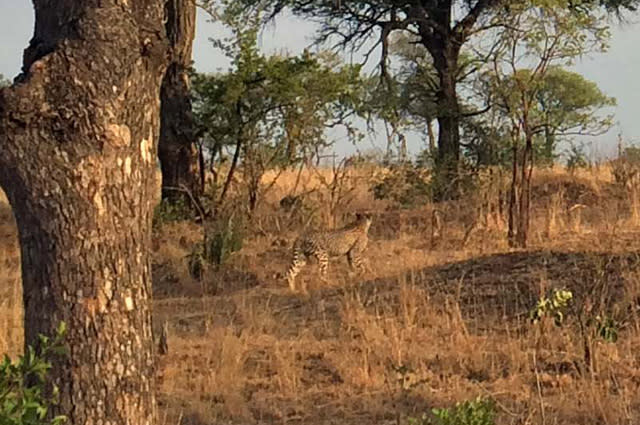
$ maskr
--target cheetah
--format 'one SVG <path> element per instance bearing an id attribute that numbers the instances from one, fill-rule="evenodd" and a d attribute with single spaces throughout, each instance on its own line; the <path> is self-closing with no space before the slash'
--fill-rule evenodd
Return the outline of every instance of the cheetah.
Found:
<path id="1" fill-rule="evenodd" d="M 287 274 L 287 281 L 291 290 L 295 292 L 295 278 L 310 257 L 314 257 L 318 260 L 320 273 L 323 278 L 326 274 L 330 257 L 345 255 L 352 270 L 357 268 L 360 273 L 364 270 L 361 257 L 368 243 L 368 233 L 373 217 L 367 213 L 357 213 L 355 222 L 335 231 L 309 233 L 296 239 L 293 246 L 293 259 Z M 302 291 L 306 291 L 304 285 Z"/>

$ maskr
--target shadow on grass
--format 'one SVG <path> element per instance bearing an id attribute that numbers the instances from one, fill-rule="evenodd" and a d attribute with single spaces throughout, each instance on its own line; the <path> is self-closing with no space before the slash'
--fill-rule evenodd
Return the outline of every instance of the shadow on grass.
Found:
<path id="1" fill-rule="evenodd" d="M 261 284 L 256 274 L 248 271 L 242 270 L 229 266 L 221 266 L 216 269 L 205 272 L 201 280 L 198 280 L 181 276 L 171 269 L 171 265 L 154 265 L 153 274 L 154 272 L 153 295 L 154 299 L 159 300 L 171 298 L 197 298 L 205 296 L 216 296 L 229 295 L 238 291 L 245 291 Z"/>
<path id="2" fill-rule="evenodd" d="M 423 289 L 431 296 L 448 295 L 457 300 L 465 317 L 493 316 L 503 319 L 509 319 L 526 313 L 538 300 L 543 290 L 554 288 L 564 288 L 572 291 L 575 297 L 586 298 L 596 289 L 614 301 L 623 297 L 624 283 L 627 275 L 640 269 L 640 254 L 635 252 L 619 254 L 588 252 L 541 251 L 535 251 L 498 254 L 417 270 L 405 271 L 400 276 L 379 278 L 359 283 L 355 286 L 363 297 L 394 298 L 398 296 L 398 284 L 402 282 Z M 387 304 L 393 300 L 386 299 Z"/>

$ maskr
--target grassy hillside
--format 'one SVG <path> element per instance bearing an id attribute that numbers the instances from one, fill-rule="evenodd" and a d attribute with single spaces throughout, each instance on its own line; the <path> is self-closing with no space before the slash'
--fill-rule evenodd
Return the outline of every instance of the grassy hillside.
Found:
<path id="1" fill-rule="evenodd" d="M 504 187 L 504 181 L 492 181 L 468 200 L 403 209 L 388 201 L 373 200 L 369 187 L 385 172 L 378 169 L 354 168 L 335 186 L 330 171 L 282 174 L 266 194 L 250 224 L 243 225 L 244 244 L 223 266 L 205 268 L 201 279 L 193 279 L 188 260 L 201 238 L 200 225 L 185 221 L 159 221 L 154 236 L 154 327 L 167 323 L 169 354 L 158 357 L 159 424 L 261 423 L 296 424 L 403 424 L 434 407 L 446 407 L 481 396 L 496 400 L 497 424 L 640 424 L 640 325 L 638 305 L 640 301 L 640 222 L 634 188 L 615 184 L 609 168 L 603 167 L 570 175 L 561 169 L 535 170 L 531 246 L 524 251 L 507 248 L 505 221 L 496 187 Z M 298 278 L 307 280 L 310 294 L 291 293 L 283 280 L 293 239 L 306 226 L 322 228 L 343 225 L 361 208 L 375 213 L 364 276 L 350 275 L 345 259 L 331 261 L 327 283 L 320 281 L 315 264 L 305 268 Z M 529 314 L 554 288 L 570 290 L 574 298 L 563 310 L 562 326 L 554 325 L 553 311 L 534 324 Z M 295 188 L 297 193 L 307 193 L 303 206 L 287 213 L 277 202 Z M 17 311 L 3 305 L 2 317 L 18 315 Z M 1 252 L 12 246 L 3 232 Z M 8 228 L 10 215 L 4 213 L 0 229 Z M 264 177 L 268 186 L 273 175 Z"/>

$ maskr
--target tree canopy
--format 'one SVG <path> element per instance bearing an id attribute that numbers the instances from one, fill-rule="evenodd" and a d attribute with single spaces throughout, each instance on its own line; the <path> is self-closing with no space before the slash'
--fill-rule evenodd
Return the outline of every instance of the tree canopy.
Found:
<path id="1" fill-rule="evenodd" d="M 223 17 L 234 34 L 229 40 L 219 40 L 215 43 L 232 61 L 230 72 L 211 74 L 195 74 L 194 79 L 194 104 L 196 115 L 204 131 L 207 147 L 214 157 L 227 148 L 234 150 L 230 176 L 240 162 L 250 176 L 250 197 L 255 204 L 260 179 L 268 168 L 286 166 L 311 157 L 330 144 L 326 134 L 328 128 L 343 126 L 350 137 L 355 138 L 358 134 L 349 119 L 355 112 L 361 99 L 360 65 L 342 65 L 335 54 L 327 52 L 312 54 L 305 50 L 300 56 L 264 55 L 259 52 L 257 45 L 259 13 L 247 20 L 230 11 Z M 229 177 L 220 195 L 223 199 L 228 189 Z"/>

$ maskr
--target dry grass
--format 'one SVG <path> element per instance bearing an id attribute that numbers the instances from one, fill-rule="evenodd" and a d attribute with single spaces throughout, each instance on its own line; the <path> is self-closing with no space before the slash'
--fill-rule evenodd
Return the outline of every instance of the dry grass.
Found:
<path id="1" fill-rule="evenodd" d="M 640 299 L 640 232 L 626 191 L 613 185 L 610 170 L 603 168 L 570 175 L 560 169 L 535 171 L 532 245 L 526 250 L 508 250 L 502 227 L 485 219 L 482 193 L 472 201 L 437 205 L 444 220 L 438 240 L 432 240 L 432 206 L 407 210 L 393 209 L 388 202 L 372 200 L 366 184 L 376 170 L 353 170 L 345 183 L 349 190 L 336 209 L 336 226 L 349 219 L 350 212 L 365 208 L 375 213 L 366 273 L 360 277 L 350 276 L 344 259 L 331 262 L 328 285 L 319 280 L 314 265 L 303 270 L 299 278 L 307 279 L 310 295 L 291 294 L 281 277 L 288 263 L 290 242 L 305 224 L 322 227 L 332 222 L 324 210 L 328 197 L 325 183 L 332 178 L 330 171 L 282 174 L 257 212 L 242 250 L 232 255 L 227 265 L 206 271 L 202 282 L 190 278 L 186 257 L 201 235 L 193 223 L 164 224 L 154 237 L 155 326 L 169 322 L 169 354 L 158 359 L 159 422 L 163 424 L 260 423 L 331 424 L 397 424 L 430 409 L 483 395 L 497 400 L 499 424 L 640 424 L 640 320 L 638 306 Z M 550 288 L 569 288 L 575 300 L 562 328 L 546 320 L 532 325 L 527 313 Z M 579 326 L 601 314 L 617 319 L 618 340 L 612 344 L 596 336 L 591 326 L 583 335 Z M 278 199 L 292 192 L 306 194 L 306 208 L 288 214 L 278 208 Z M 585 359 L 585 343 L 591 356 Z"/>
<path id="2" fill-rule="evenodd" d="M 23 315 L 22 310 L 22 289 L 20 275 L 20 255 L 14 219 L 9 204 L 4 194 L 0 189 L 0 331 L 0 353 L 7 353 L 12 356 L 22 351 L 23 340 L 22 321 Z"/>

